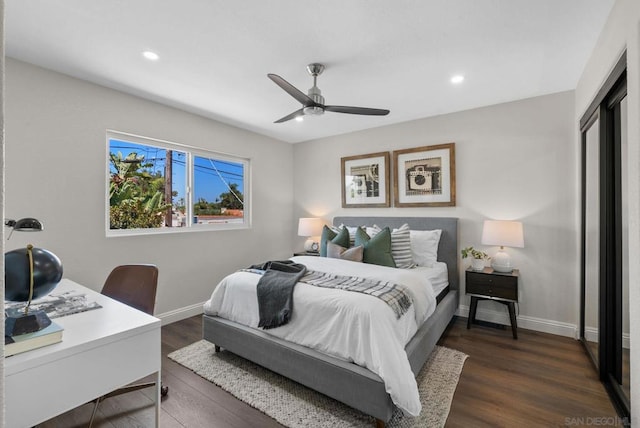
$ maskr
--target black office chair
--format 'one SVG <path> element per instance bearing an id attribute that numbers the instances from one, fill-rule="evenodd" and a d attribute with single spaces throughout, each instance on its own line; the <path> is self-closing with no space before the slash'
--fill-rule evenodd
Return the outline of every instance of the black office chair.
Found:
<path id="1" fill-rule="evenodd" d="M 136 265 L 124 265 L 115 267 L 107 278 L 101 292 L 104 295 L 112 298 L 151 315 L 154 313 L 158 274 L 157 266 L 145 264 L 138 264 Z M 94 400 L 94 407 L 89 424 L 91 428 L 99 405 L 104 399 L 126 393 L 150 387 L 155 386 L 157 382 L 144 382 L 146 383 L 131 384 L 111 392 Z M 168 387 L 161 385 L 161 396 L 166 396 L 168 393 Z"/>

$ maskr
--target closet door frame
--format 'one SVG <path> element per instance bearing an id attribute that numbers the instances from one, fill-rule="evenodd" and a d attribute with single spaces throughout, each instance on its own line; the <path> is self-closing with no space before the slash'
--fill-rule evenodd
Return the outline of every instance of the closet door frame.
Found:
<path id="1" fill-rule="evenodd" d="M 621 122 L 620 103 L 627 94 L 626 73 L 626 52 L 621 57 L 609 77 L 580 121 L 582 149 L 581 272 L 581 295 L 580 338 L 588 355 L 591 357 L 599 376 L 620 416 L 628 420 L 630 409 L 629 400 L 620 387 L 622 380 L 622 276 L 623 270 L 622 225 L 621 158 Z M 598 356 L 593 355 L 585 337 L 586 272 L 586 226 L 587 222 L 586 197 L 587 164 L 586 133 L 598 118 L 599 180 L 599 223 L 598 328 Z"/>

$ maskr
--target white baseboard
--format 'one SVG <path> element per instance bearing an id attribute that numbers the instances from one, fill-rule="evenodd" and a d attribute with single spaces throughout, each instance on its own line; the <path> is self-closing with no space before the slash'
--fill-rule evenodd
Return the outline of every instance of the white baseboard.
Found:
<path id="1" fill-rule="evenodd" d="M 599 340 L 597 328 L 593 327 L 585 327 L 585 339 L 590 342 L 598 343 Z M 625 349 L 630 349 L 630 337 L 628 333 L 623 333 L 622 338 L 622 347 Z"/>
<path id="2" fill-rule="evenodd" d="M 598 343 L 599 340 L 597 328 L 593 327 L 585 327 L 585 339 L 590 342 Z"/>
<path id="3" fill-rule="evenodd" d="M 155 314 L 156 317 L 161 319 L 163 326 L 168 324 L 188 318 L 193 316 L 203 314 L 203 306 L 205 302 L 201 302 L 185 307 L 181 308 L 171 311 L 160 314 Z"/>
<path id="4" fill-rule="evenodd" d="M 531 330 L 553 334 L 578 339 L 578 326 L 573 324 L 527 316 L 517 315 L 517 321 L 518 327 Z M 476 314 L 476 319 L 504 325 L 510 326 L 510 321 L 506 306 L 503 312 L 478 308 Z M 469 307 L 460 305 L 456 314 L 462 317 L 468 317 L 469 311 Z"/>

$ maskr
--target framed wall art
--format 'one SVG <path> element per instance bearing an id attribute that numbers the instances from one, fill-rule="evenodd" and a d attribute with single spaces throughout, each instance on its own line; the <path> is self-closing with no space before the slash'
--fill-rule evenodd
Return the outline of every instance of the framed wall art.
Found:
<path id="1" fill-rule="evenodd" d="M 389 167 L 390 163 L 390 156 L 389 152 L 380 152 L 371 154 L 346 157 L 341 158 L 342 190 L 342 208 L 373 207 L 390 207 L 390 189 L 389 185 L 390 173 Z"/>
<path id="2" fill-rule="evenodd" d="M 434 207 L 455 206 L 455 143 L 429 146 L 394 151 L 393 156 L 395 169 L 394 192 L 394 203 L 396 207 Z"/>

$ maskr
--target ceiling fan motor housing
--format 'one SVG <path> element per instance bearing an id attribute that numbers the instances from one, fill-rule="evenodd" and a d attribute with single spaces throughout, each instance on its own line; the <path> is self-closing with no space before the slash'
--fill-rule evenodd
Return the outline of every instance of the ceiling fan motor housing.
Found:
<path id="1" fill-rule="evenodd" d="M 304 106 L 303 111 L 305 115 L 320 115 L 324 114 L 324 110 L 322 107 L 316 106 L 311 106 L 309 107 L 305 107 Z"/>
<path id="2" fill-rule="evenodd" d="M 308 95 L 316 104 L 324 105 L 325 101 L 323 97 L 319 88 L 314 84 L 314 86 L 308 90 Z M 324 113 L 324 109 L 320 106 L 308 106 L 303 108 L 304 114 L 307 115 L 319 115 Z"/>

